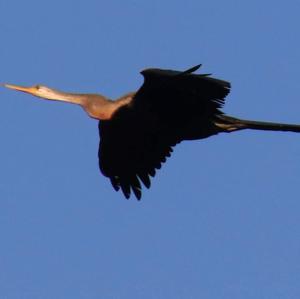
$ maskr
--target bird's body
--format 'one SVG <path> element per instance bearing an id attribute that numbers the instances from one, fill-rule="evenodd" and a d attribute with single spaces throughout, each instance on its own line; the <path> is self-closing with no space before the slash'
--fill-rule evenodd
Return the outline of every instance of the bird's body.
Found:
<path id="1" fill-rule="evenodd" d="M 230 89 L 230 83 L 225 81 L 213 78 L 206 74 L 192 74 L 201 66 L 197 66 L 183 72 L 157 69 L 149 69 L 141 72 L 145 80 L 143 85 L 137 92 L 129 93 L 116 100 L 112 101 L 101 95 L 89 94 L 71 94 L 58 91 L 42 86 L 24 87 L 6 84 L 6 87 L 26 92 L 43 98 L 68 102 L 80 105 L 91 117 L 99 120 L 100 145 L 99 150 L 99 165 L 102 173 L 109 178 L 115 190 L 122 189 L 125 197 L 129 198 L 132 191 L 139 200 L 141 196 L 141 182 L 148 188 L 150 187 L 150 177 L 154 177 L 155 173 L 172 153 L 172 147 L 184 140 L 193 140 L 205 138 L 223 132 L 231 132 L 244 129 L 251 129 L 300 132 L 300 126 L 243 120 L 224 115 L 220 110 Z"/>

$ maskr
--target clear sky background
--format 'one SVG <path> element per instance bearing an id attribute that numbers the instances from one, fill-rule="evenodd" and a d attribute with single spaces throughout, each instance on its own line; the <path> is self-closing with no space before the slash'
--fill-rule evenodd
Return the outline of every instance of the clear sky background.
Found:
<path id="1" fill-rule="evenodd" d="M 42 101 L 24 94 L 1 88 L 0 149 L 0 299 L 44 299 L 53 298 L 96 299 L 163 298 L 184 299 L 203 298 L 207 299 L 264 298 L 300 299 L 300 136 L 295 133 L 280 133 L 247 131 L 220 135 L 204 140 L 182 143 L 154 179 L 151 189 L 144 191 L 142 201 L 127 200 L 113 190 L 108 180 L 100 175 L 97 164 L 98 136 L 97 121 L 88 118 L 78 106 Z M 105 1 L 93 0 L 77 1 L 65 0 L 37 1 L 0 0 L 0 82 L 30 85 L 41 83 L 67 91 L 102 93 L 114 98 L 139 87 L 143 83 L 139 71 L 148 67 L 185 69 L 202 62 L 204 71 L 232 82 L 232 91 L 223 110 L 230 115 L 252 119 L 300 123 L 300 1 L 241 1 L 115 0 Z"/>

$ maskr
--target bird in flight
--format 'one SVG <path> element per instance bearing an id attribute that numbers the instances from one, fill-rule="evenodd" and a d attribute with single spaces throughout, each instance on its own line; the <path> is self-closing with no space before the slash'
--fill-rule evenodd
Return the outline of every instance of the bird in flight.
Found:
<path id="1" fill-rule="evenodd" d="M 132 191 L 137 199 L 141 199 L 142 193 L 142 183 L 145 187 L 150 188 L 150 177 L 154 177 L 156 172 L 171 154 L 174 146 L 184 140 L 194 140 L 206 138 L 223 132 L 228 133 L 246 129 L 300 132 L 300 125 L 296 125 L 245 120 L 225 115 L 221 109 L 230 90 L 230 82 L 211 77 L 210 74 L 197 74 L 193 73 L 202 65 L 198 65 L 184 71 L 179 71 L 159 69 L 146 69 L 141 72 L 144 78 L 144 84 L 135 92 L 128 93 L 114 101 L 100 94 L 78 94 L 62 92 L 42 85 L 27 87 L 9 84 L 4 84 L 5 87 L 30 94 L 44 99 L 67 102 L 80 105 L 90 117 L 99 120 L 99 128 L 100 142 L 98 154 L 100 169 L 103 175 L 109 178 L 113 187 L 117 191 L 121 190 L 128 200 Z"/>

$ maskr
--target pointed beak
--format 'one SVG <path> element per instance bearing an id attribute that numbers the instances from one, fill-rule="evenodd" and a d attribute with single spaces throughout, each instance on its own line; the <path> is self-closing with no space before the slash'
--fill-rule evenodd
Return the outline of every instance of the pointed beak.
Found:
<path id="1" fill-rule="evenodd" d="M 8 84 L 4 84 L 3 83 L 4 87 L 15 90 L 20 91 L 27 93 L 34 94 L 35 88 L 33 87 L 25 87 L 16 85 Z"/>

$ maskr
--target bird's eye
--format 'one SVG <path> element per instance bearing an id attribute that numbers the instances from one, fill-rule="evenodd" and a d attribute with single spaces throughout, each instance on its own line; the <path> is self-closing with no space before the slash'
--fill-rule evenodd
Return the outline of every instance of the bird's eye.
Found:
<path id="1" fill-rule="evenodd" d="M 40 85 L 36 85 L 35 87 L 38 91 L 39 90 L 41 86 Z"/>

